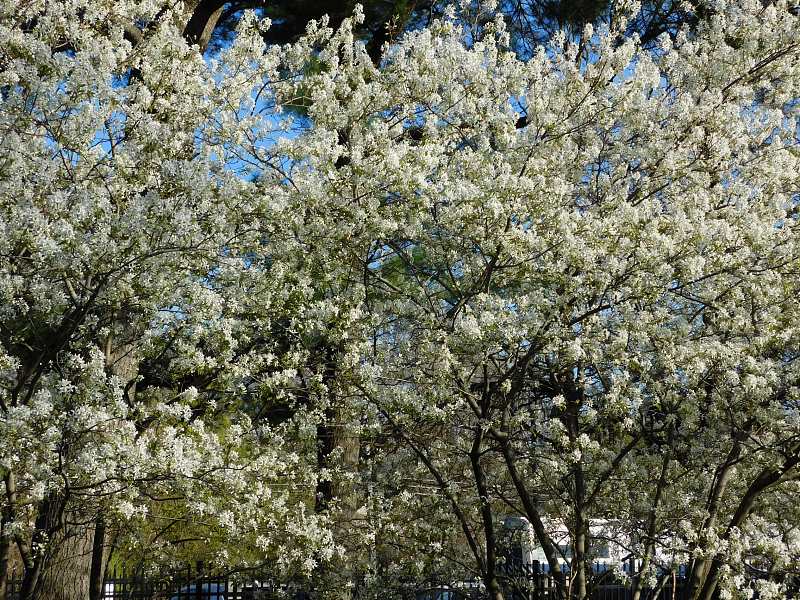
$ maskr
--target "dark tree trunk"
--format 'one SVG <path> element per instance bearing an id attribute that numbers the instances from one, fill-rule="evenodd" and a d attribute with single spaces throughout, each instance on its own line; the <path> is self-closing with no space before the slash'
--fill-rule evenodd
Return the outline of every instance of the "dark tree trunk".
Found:
<path id="1" fill-rule="evenodd" d="M 587 512 L 587 501 L 588 495 L 582 458 L 576 462 L 572 474 L 572 496 L 574 515 L 573 530 L 571 531 L 573 552 L 571 576 L 573 580 L 572 589 L 572 596 L 578 600 L 585 600 L 588 596 L 587 557 L 590 539 L 589 530 L 589 520 Z M 582 368 L 578 367 L 578 375 L 575 381 L 566 387 L 567 407 L 563 419 L 571 442 L 575 444 L 580 434 L 579 414 L 583 403 L 583 381 Z"/>
<path id="2" fill-rule="evenodd" d="M 504 595 L 496 572 L 496 537 L 494 529 L 494 522 L 486 476 L 480 461 L 482 447 L 483 435 L 481 428 L 477 426 L 470 454 L 470 459 L 480 504 L 480 510 L 486 547 L 485 552 L 486 559 L 485 561 L 483 577 L 490 600 L 504 600 Z"/>
<path id="3" fill-rule="evenodd" d="M 89 595 L 89 600 L 101 600 L 105 576 L 108 553 L 106 543 L 106 525 L 102 514 L 96 518 L 94 531 L 90 572 Z"/>

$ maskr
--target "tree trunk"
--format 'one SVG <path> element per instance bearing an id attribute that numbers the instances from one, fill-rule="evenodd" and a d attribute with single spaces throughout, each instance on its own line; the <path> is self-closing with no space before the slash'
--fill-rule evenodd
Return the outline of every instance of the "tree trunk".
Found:
<path id="1" fill-rule="evenodd" d="M 525 514 L 532 526 L 537 540 L 545 555 L 556 589 L 556 596 L 562 600 L 565 596 L 561 567 L 556 547 L 546 530 L 538 506 L 538 500 L 528 490 L 516 466 L 516 458 L 506 433 L 506 437 L 500 436 L 498 440 L 509 474 L 524 508 Z"/>
<path id="2" fill-rule="evenodd" d="M 96 519 L 93 537 L 90 577 L 90 585 L 89 596 L 90 600 L 101 600 L 102 597 L 107 561 L 109 553 L 109 548 L 106 543 L 106 528 L 105 521 L 101 513 Z"/>
<path id="3" fill-rule="evenodd" d="M 318 482 L 315 506 L 317 512 L 329 512 L 334 521 L 334 535 L 337 541 L 347 549 L 350 545 L 350 539 L 358 535 L 355 529 L 355 519 L 358 506 L 356 490 L 348 477 L 357 475 L 359 461 L 360 445 L 360 438 L 349 430 L 346 417 L 341 410 L 332 410 L 327 413 L 326 423 L 317 428 L 319 468 L 332 469 L 337 467 L 343 472 L 341 480 L 327 480 Z M 324 597 L 334 600 L 349 600 L 352 596 L 352 587 L 356 573 L 354 569 L 352 553 L 348 551 L 329 571 L 323 575 L 325 588 Z"/>
<path id="4" fill-rule="evenodd" d="M 580 502 L 575 517 L 575 529 L 574 533 L 572 570 L 574 574 L 574 597 L 578 600 L 585 600 L 587 596 L 586 556 L 588 548 L 588 523 L 585 517 L 584 510 Z"/>
<path id="5" fill-rule="evenodd" d="M 701 535 L 710 530 L 715 526 L 720 505 L 726 491 L 728 484 L 734 473 L 734 467 L 741 453 L 743 436 L 741 432 L 736 438 L 725 460 L 717 469 L 711 488 L 707 505 L 707 511 L 708 515 L 701 529 Z M 689 587 L 688 597 L 692 600 L 698 600 L 706 579 L 711 563 L 711 558 L 693 560 L 690 566 Z"/>
<path id="6" fill-rule="evenodd" d="M 357 477 L 360 451 L 360 437 L 353 431 L 354 418 L 340 402 L 335 390 L 338 365 L 335 348 L 326 348 L 324 352 L 325 359 L 323 380 L 329 391 L 328 406 L 325 412 L 325 421 L 317 427 L 317 456 L 319 469 L 340 470 L 341 476 L 332 475 L 331 479 L 318 482 L 316 493 L 315 508 L 317 512 L 328 512 L 334 522 L 334 534 L 336 541 L 346 549 L 345 556 L 335 561 L 323 575 L 324 597 L 333 600 L 351 600 L 357 574 L 353 563 L 355 556 L 349 549 L 355 545 L 350 541 L 359 536 L 354 524 L 358 505 L 357 491 L 351 479 Z"/>
<path id="7" fill-rule="evenodd" d="M 764 492 L 780 482 L 785 475 L 794 469 L 800 462 L 800 455 L 796 454 L 800 451 L 800 446 L 796 446 L 789 455 L 782 466 L 775 468 L 768 468 L 762 471 L 751 483 L 746 493 L 740 502 L 735 513 L 721 539 L 728 540 L 733 530 L 741 526 L 752 510 L 758 497 Z M 709 566 L 706 570 L 702 588 L 695 592 L 698 598 L 702 600 L 711 600 L 717 587 L 722 562 L 717 555 L 711 561 Z"/>
<path id="8" fill-rule="evenodd" d="M 485 554 L 486 558 L 483 576 L 490 600 L 504 600 L 503 591 L 497 576 L 496 567 L 496 536 L 494 530 L 494 523 L 487 482 L 484 470 L 480 462 L 483 433 L 479 425 L 475 430 L 475 435 L 470 453 L 470 461 L 478 494 L 486 547 Z"/>
<path id="9" fill-rule="evenodd" d="M 360 437 L 352 431 L 352 419 L 346 418 L 342 411 L 337 414 L 339 419 L 334 436 L 334 446 L 339 458 L 339 466 L 343 473 L 343 478 L 334 485 L 334 493 L 338 504 L 336 518 L 336 535 L 347 550 L 340 575 L 344 585 L 330 596 L 337 600 L 350 600 L 357 584 L 358 573 L 357 556 L 352 550 L 358 543 L 359 534 L 357 521 L 358 497 L 357 483 L 360 449 Z"/>
<path id="10" fill-rule="evenodd" d="M 647 537 L 646 546 L 640 571 L 635 577 L 635 581 L 632 600 L 640 600 L 644 587 L 644 580 L 643 575 L 649 567 L 655 552 L 655 538 L 657 519 L 657 510 L 667 483 L 667 477 L 668 469 L 672 454 L 671 450 L 666 452 L 663 460 L 659 479 L 648 517 L 648 522 L 645 534 Z"/>
<path id="11" fill-rule="evenodd" d="M 37 523 L 37 532 L 46 534 L 50 541 L 47 552 L 35 558 L 30 566 L 26 568 L 21 600 L 100 600 L 102 593 L 106 565 L 110 549 L 106 543 L 106 525 L 103 515 L 103 505 L 87 507 L 84 502 L 78 507 L 70 498 L 52 498 L 43 503 Z M 129 334 L 124 310 L 115 316 L 116 328 L 106 339 L 105 358 L 108 371 L 131 383 L 126 392 L 132 402 L 136 392 L 134 382 L 138 372 L 138 360 L 133 346 L 124 334 Z"/>
<path id="12" fill-rule="evenodd" d="M 91 557 L 93 526 L 81 521 L 80 514 L 69 510 L 69 499 L 58 495 L 50 495 L 39 504 L 32 543 L 28 549 L 19 548 L 26 562 L 19 600 L 89 600 L 89 568 Z"/>
<path id="13" fill-rule="evenodd" d="M 186 13 L 187 17 L 183 34 L 189 44 L 197 44 L 201 53 L 205 51 L 211 39 L 214 30 L 226 4 L 226 0 L 201 0 L 193 6 L 188 4 Z"/>
<path id="14" fill-rule="evenodd" d="M 7 526 L 11 521 L 9 509 L 5 508 L 2 513 L 2 520 L 0 523 L 0 600 L 5 600 L 7 597 L 7 593 L 10 565 L 10 551 L 11 549 L 10 536 Z"/>
<path id="15" fill-rule="evenodd" d="M 573 477 L 573 493 L 574 527 L 571 533 L 573 550 L 572 567 L 570 575 L 573 581 L 572 594 L 577 600 L 585 600 L 587 596 L 587 557 L 589 541 L 589 521 L 587 517 L 587 490 L 582 461 L 580 457 L 574 466 Z M 574 383 L 566 387 L 565 391 L 568 401 L 564 421 L 571 443 L 575 444 L 579 436 L 580 431 L 579 414 L 583 399 L 583 373 L 580 366 L 577 370 L 578 374 Z"/>
<path id="16" fill-rule="evenodd" d="M 31 591 L 29 597 L 23 600 L 88 600 L 90 596 L 90 576 L 94 530 L 93 525 L 70 526 L 62 535 L 53 554 L 49 556 L 42 568 L 37 584 Z"/>

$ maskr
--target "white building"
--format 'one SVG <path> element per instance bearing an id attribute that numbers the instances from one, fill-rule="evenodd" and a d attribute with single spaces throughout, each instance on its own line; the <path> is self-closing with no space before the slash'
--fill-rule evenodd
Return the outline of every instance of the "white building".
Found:
<path id="1" fill-rule="evenodd" d="M 615 528 L 612 522 L 599 520 L 590 525 L 590 539 L 588 558 L 595 570 L 605 570 L 611 568 L 620 568 L 626 572 L 629 568 L 628 560 L 629 552 L 629 537 Z M 537 539 L 532 526 L 526 518 L 515 516 L 504 519 L 505 541 L 509 554 L 508 559 L 528 566 L 538 562 L 544 572 L 549 569 L 546 556 Z M 560 564 L 568 569 L 572 558 L 572 549 L 568 528 L 562 523 L 551 521 L 544 524 L 548 532 L 558 547 Z"/>

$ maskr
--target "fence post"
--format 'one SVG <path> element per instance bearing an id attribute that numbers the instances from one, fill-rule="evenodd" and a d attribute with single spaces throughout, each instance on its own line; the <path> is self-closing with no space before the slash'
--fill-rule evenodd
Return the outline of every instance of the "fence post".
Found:
<path id="1" fill-rule="evenodd" d="M 196 564 L 196 596 L 197 600 L 202 600 L 204 594 L 203 585 L 204 574 L 203 573 L 203 561 L 198 560 Z"/>
<path id="2" fill-rule="evenodd" d="M 533 560 L 530 566 L 530 576 L 528 580 L 528 600 L 539 600 L 540 596 L 541 580 L 540 564 L 538 560 Z"/>

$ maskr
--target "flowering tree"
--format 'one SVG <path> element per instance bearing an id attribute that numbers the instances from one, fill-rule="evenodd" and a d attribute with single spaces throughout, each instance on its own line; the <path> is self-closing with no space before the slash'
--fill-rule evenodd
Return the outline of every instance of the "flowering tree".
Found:
<path id="1" fill-rule="evenodd" d="M 0 173 L 2 273 L 0 467 L 3 477 L 3 584 L 11 549 L 24 563 L 22 598 L 86 598 L 91 571 L 96 598 L 111 540 L 106 534 L 130 519 L 164 519 L 157 528 L 186 520 L 206 523 L 204 538 L 215 531 L 227 541 L 218 559 L 234 562 L 236 550 L 256 549 L 263 556 L 276 556 L 285 567 L 311 569 L 314 558 L 332 552 L 324 522 L 313 514 L 314 471 L 306 468 L 305 433 L 290 425 L 250 421 L 243 405 L 258 380 L 266 399 L 270 378 L 286 378 L 278 358 L 293 353 L 293 343 L 255 337 L 261 319 L 293 319 L 290 274 L 281 275 L 281 265 L 254 269 L 243 256 L 244 249 L 258 244 L 268 225 L 259 225 L 269 203 L 226 167 L 225 141 L 246 134 L 249 125 L 237 122 L 239 104 L 251 88 L 235 70 L 252 59 L 246 47 L 231 47 L 222 63 L 208 66 L 180 35 L 181 14 L 164 3 L 120 3 L 110 7 L 90 2 L 77 6 L 40 3 L 21 14 L 13 4 L 3 4 L 0 19 L 3 40 Z M 134 44 L 125 39 L 129 23 L 153 21 L 156 13 L 161 21 Z M 257 291 L 258 314 L 245 323 L 241 316 L 252 311 L 254 287 Z"/>
<path id="2" fill-rule="evenodd" d="M 589 524 L 593 518 L 613 519 L 646 567 L 636 583 L 638 594 L 665 545 L 678 561 L 690 561 L 692 597 L 709 597 L 721 582 L 733 591 L 742 587 L 740 549 L 757 546 L 745 523 L 763 505 L 766 521 L 770 495 L 791 487 L 797 474 L 794 297 L 797 292 L 795 234 L 797 192 L 796 103 L 797 18 L 784 6 L 730 5 L 693 37 L 664 40 L 656 53 L 642 52 L 634 40 L 615 46 L 616 33 L 586 31 L 579 45 L 562 40 L 524 64 L 505 51 L 502 26 L 480 41 L 445 23 L 412 35 L 389 53 L 380 72 L 350 45 L 320 55 L 328 68 L 302 82 L 302 93 L 310 89 L 313 126 L 301 140 L 304 161 L 296 183 L 330 247 L 330 271 L 340 268 L 363 277 L 363 322 L 373 323 L 357 387 L 369 409 L 424 465 L 458 520 L 479 572 L 494 597 L 501 597 L 502 580 L 496 569 L 498 509 L 510 480 L 519 506 L 534 525 L 555 571 L 557 562 L 544 517 L 563 519 L 570 531 L 574 559 L 563 591 L 580 598 L 588 595 Z M 473 489 L 455 488 L 466 477 Z"/>
<path id="3" fill-rule="evenodd" d="M 465 557 L 495 600 L 504 597 L 500 524 L 510 512 L 527 516 L 554 572 L 561 570 L 552 522 L 568 528 L 572 565 L 558 582 L 561 595 L 584 599 L 591 593 L 591 522 L 608 522 L 642 567 L 632 583 L 637 597 L 680 563 L 689 563 L 692 598 L 709 598 L 720 585 L 733 594 L 747 583 L 748 568 L 783 573 L 798 554 L 797 515 L 780 508 L 798 479 L 797 211 L 800 159 L 797 147 L 798 18 L 786 4 L 725 3 L 693 33 L 662 38 L 654 51 L 621 36 L 638 7 L 627 6 L 606 29 L 556 38 L 525 63 L 514 56 L 502 19 L 464 29 L 463 20 L 444 18 L 388 47 L 378 68 L 346 20 L 337 32 L 318 22 L 293 45 L 267 48 L 255 17 L 242 18 L 232 43 L 207 61 L 185 38 L 187 11 L 161 2 L 42 4 L 25 13 L 2 4 L 0 203 L 1 346 L 0 463 L 4 479 L 3 548 L 15 547 L 25 565 L 24 598 L 85 597 L 107 559 L 108 533 L 158 531 L 158 519 L 191 523 L 193 535 L 216 540 L 220 562 L 240 562 L 255 554 L 316 575 L 326 595 L 341 597 L 359 579 L 422 572 Z M 775 576 L 762 585 L 762 597 L 781 586 Z M 413 549 L 426 557 L 406 565 L 403 554 Z"/>

